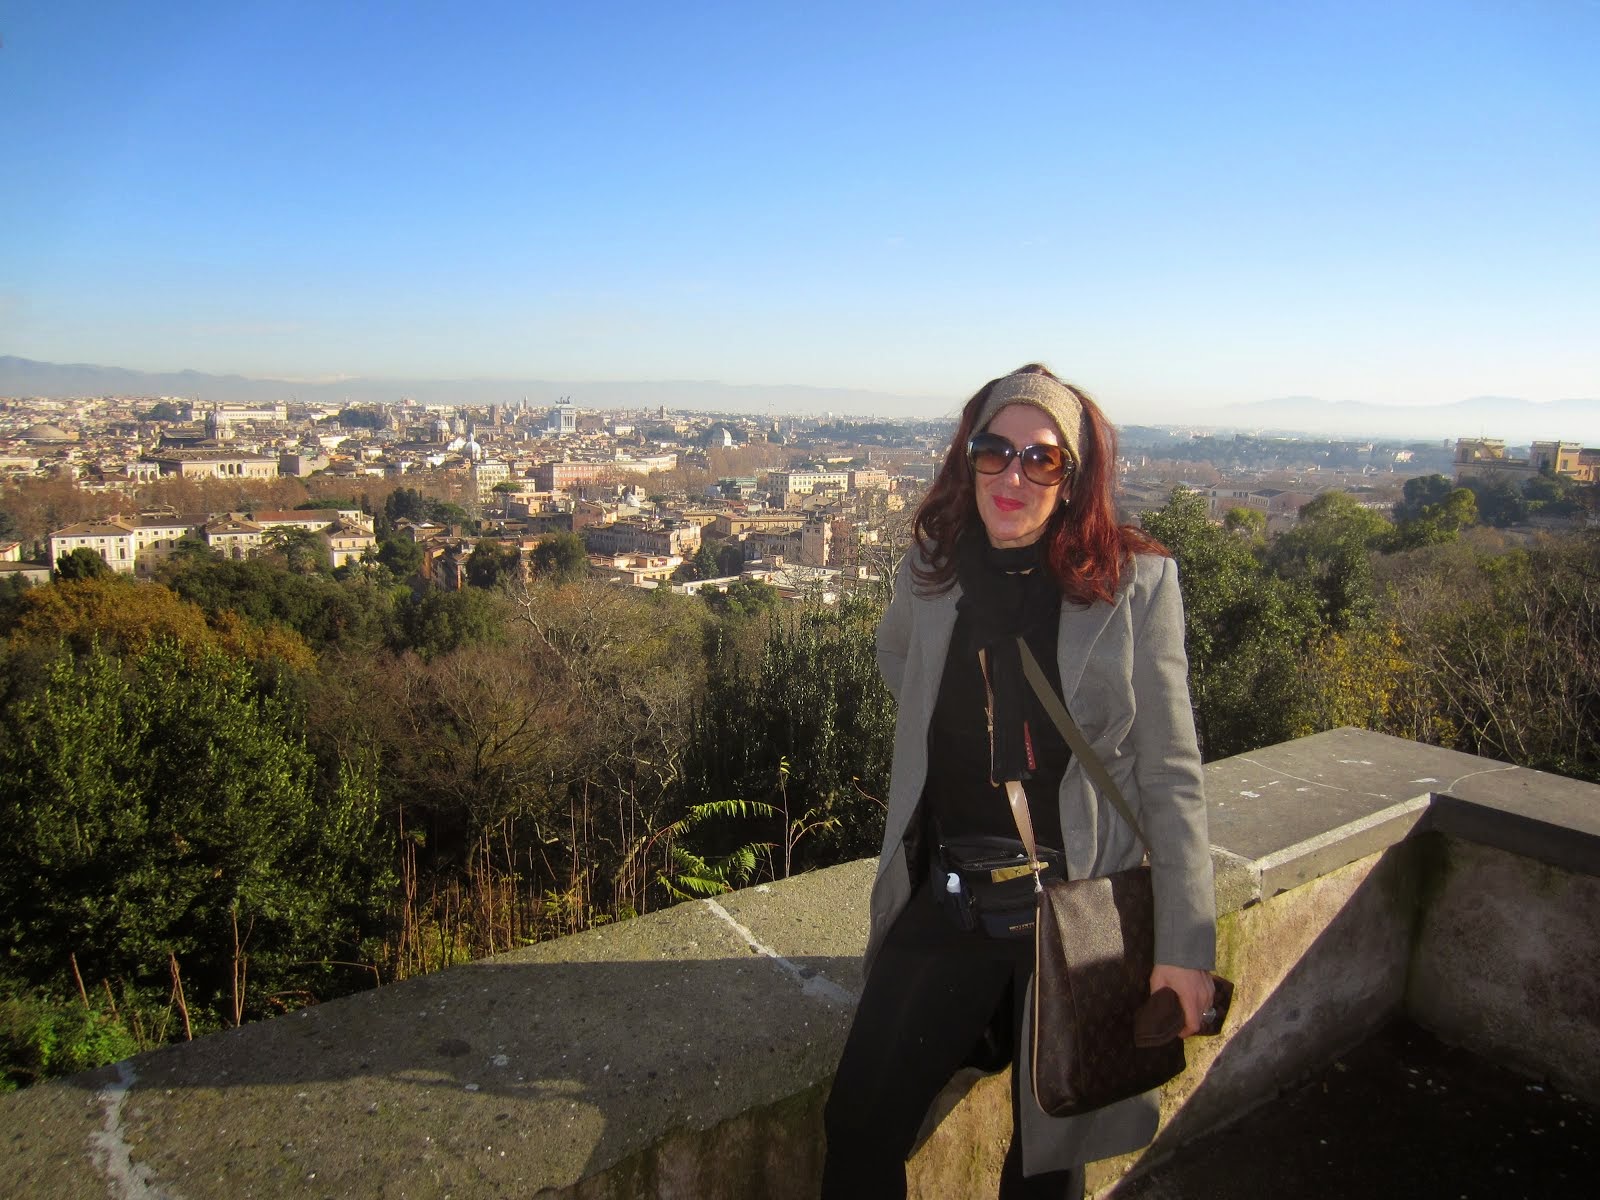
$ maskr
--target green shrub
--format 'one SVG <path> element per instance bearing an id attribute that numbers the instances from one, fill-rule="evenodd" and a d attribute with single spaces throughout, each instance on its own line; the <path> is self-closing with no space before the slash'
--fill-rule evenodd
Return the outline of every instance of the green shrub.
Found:
<path id="1" fill-rule="evenodd" d="M 0 1092 L 13 1090 L 44 1079 L 72 1074 L 121 1060 L 138 1052 L 140 1047 L 131 1032 L 113 1015 L 84 1007 L 81 1003 L 35 997 L 15 997 L 0 1000 Z"/>

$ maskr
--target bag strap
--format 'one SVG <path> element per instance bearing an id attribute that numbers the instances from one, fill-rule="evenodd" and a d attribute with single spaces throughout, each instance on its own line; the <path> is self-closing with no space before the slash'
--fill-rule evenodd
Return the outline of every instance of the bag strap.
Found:
<path id="1" fill-rule="evenodd" d="M 1043 890 L 1040 873 L 1043 867 L 1037 851 L 1036 842 L 1031 820 L 1031 813 L 1025 793 L 1019 781 L 1009 780 L 1005 785 L 1011 812 L 1035 878 L 1035 892 Z"/>
<path id="2" fill-rule="evenodd" d="M 1036 894 L 1043 891 L 1041 872 L 1046 865 L 1039 858 L 1027 797 L 1019 780 L 1009 780 L 1004 783 L 1013 820 L 1028 857 L 1034 877 Z M 979 649 L 978 656 L 986 693 L 986 710 L 992 763 L 994 740 L 994 699 L 989 674 L 988 654 L 986 649 Z"/>
<path id="3" fill-rule="evenodd" d="M 1100 791 L 1113 805 L 1143 844 L 1146 854 L 1150 855 L 1150 843 L 1109 773 L 1079 728 L 1072 720 L 1063 702 L 1050 685 L 1036 658 L 1024 639 L 1018 635 L 1017 640 L 1024 673 L 1046 711 L 1088 775 Z M 1013 816 L 1017 810 L 1016 798 L 1012 797 Z M 1023 835 L 1024 844 L 1031 846 L 1028 835 Z M 1024 814 L 1027 810 L 1025 795 L 1022 801 Z M 1016 792 L 1022 793 L 1019 784 Z"/>

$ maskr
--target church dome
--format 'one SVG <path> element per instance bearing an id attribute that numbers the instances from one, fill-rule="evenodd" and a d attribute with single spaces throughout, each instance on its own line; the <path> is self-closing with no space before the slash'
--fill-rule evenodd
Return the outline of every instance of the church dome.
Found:
<path id="1" fill-rule="evenodd" d="M 75 440 L 75 436 L 54 425 L 41 423 L 29 427 L 23 430 L 20 436 L 23 441 L 47 443 L 54 442 L 66 442 Z"/>

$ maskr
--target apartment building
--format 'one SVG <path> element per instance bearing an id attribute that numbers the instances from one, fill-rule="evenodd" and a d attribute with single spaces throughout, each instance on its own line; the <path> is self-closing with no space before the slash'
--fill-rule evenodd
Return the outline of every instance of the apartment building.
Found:
<path id="1" fill-rule="evenodd" d="M 80 549 L 86 548 L 97 552 L 113 571 L 132 575 L 135 570 L 134 530 L 131 524 L 123 518 L 113 517 L 103 521 L 89 521 L 73 524 L 51 534 L 49 540 L 49 556 L 52 567 L 64 556 Z"/>
<path id="2" fill-rule="evenodd" d="M 681 557 L 691 557 L 701 544 L 701 529 L 693 524 L 666 526 L 640 520 L 620 520 L 610 524 L 590 526 L 582 530 L 582 536 L 589 554 L 599 556 L 610 556 L 634 553 L 666 557 L 675 555 Z"/>
<path id="3" fill-rule="evenodd" d="M 50 561 L 53 566 L 62 556 L 80 548 L 94 549 L 116 572 L 149 576 L 162 559 L 170 555 L 181 539 L 195 532 L 205 522 L 202 516 L 167 516 L 143 514 L 133 517 L 118 515 L 99 521 L 82 522 L 51 533 L 49 540 Z"/>
<path id="4" fill-rule="evenodd" d="M 784 495 L 809 495 L 819 490 L 849 490 L 852 472 L 842 471 L 777 471 L 769 473 L 767 477 L 769 493 L 775 496 Z"/>
<path id="5" fill-rule="evenodd" d="M 188 479 L 217 478 L 276 478 L 279 474 L 278 458 L 249 452 L 223 452 L 211 450 L 165 450 L 144 456 L 143 460 L 156 463 L 162 477 L 175 476 Z"/>

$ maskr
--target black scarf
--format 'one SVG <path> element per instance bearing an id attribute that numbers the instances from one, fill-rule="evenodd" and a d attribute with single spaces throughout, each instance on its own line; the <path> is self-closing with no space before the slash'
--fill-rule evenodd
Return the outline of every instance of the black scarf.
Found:
<path id="1" fill-rule="evenodd" d="M 1029 713 L 1039 707 L 1028 702 L 1031 690 L 1023 674 L 1016 638 L 1044 634 L 1047 640 L 1060 615 L 1061 591 L 1042 556 L 1040 544 L 1002 550 L 990 546 L 981 527 L 968 530 L 957 544 L 957 577 L 962 593 L 957 602 L 957 613 L 970 624 L 973 650 L 985 651 L 988 680 L 993 702 L 992 718 L 991 781 L 1026 780 L 1033 776 L 1032 742 L 1036 736 L 1029 726 Z"/>

